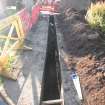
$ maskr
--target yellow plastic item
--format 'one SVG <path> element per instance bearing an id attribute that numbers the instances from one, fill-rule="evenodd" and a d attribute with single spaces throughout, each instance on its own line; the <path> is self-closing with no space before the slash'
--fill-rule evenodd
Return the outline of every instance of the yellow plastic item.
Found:
<path id="1" fill-rule="evenodd" d="M 8 17 L 0 21 L 0 40 L 4 40 L 3 39 L 5 40 L 4 44 L 1 49 L 2 49 L 0 57 L 0 74 L 2 74 L 1 71 L 3 71 L 3 67 L 8 64 L 8 59 L 9 55 L 15 56 L 17 51 L 19 50 L 17 49 L 21 49 L 22 46 L 24 41 L 25 34 L 23 30 L 22 24 L 19 16 L 18 15 L 14 15 L 9 17 Z M 9 28 L 9 32 L 4 32 L 7 34 L 4 34 L 2 33 L 4 29 L 7 29 L 5 28 Z M 15 34 L 17 35 L 14 35 L 14 28 L 15 30 Z M 13 43 L 14 44 L 11 44 L 11 40 Z"/>

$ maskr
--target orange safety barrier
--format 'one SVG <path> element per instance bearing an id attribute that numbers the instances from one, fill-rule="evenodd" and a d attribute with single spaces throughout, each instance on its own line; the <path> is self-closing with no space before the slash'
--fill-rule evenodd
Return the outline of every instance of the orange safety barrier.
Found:
<path id="1" fill-rule="evenodd" d="M 28 30 L 29 31 L 31 29 L 32 25 L 37 23 L 39 17 L 40 11 L 40 5 L 38 4 L 34 6 L 33 6 L 32 10 L 32 14 L 29 13 L 26 8 L 25 8 L 16 14 L 20 17 L 23 28 L 24 33 L 26 34 Z"/>

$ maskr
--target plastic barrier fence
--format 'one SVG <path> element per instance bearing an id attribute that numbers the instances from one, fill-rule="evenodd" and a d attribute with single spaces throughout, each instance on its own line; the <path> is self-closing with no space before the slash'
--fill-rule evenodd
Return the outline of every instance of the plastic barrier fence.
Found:
<path id="1" fill-rule="evenodd" d="M 37 5 L 32 8 L 32 14 L 29 13 L 25 8 L 16 14 L 7 18 L 4 19 L 0 21 L 0 74 L 1 74 L 5 76 L 13 79 L 11 74 L 11 78 L 10 75 L 8 77 L 8 70 L 6 71 L 10 65 L 11 59 L 14 59 L 10 57 L 15 56 L 16 56 L 16 54 L 19 48 L 20 50 L 22 46 L 23 47 L 25 36 L 30 29 L 31 29 L 32 25 L 37 23 L 39 17 L 40 11 L 40 7 L 41 6 Z"/>
<path id="2" fill-rule="evenodd" d="M 9 17 L 1 21 L 0 22 L 0 40 L 3 39 L 4 39 L 4 44 L 2 43 L 0 47 L 2 47 L 0 49 L 2 50 L 1 55 L 4 55 L 10 52 L 10 49 L 11 51 L 14 47 L 15 49 L 18 48 L 17 45 L 19 43 L 23 40 L 24 36 L 24 34 L 21 23 L 20 18 L 17 16 L 12 16 L 10 17 Z"/>
<path id="3" fill-rule="evenodd" d="M 32 26 L 31 17 L 28 11 L 24 8 L 23 10 L 22 10 L 18 13 L 16 14 L 20 17 L 23 28 L 24 33 L 26 34 L 28 30 L 30 30 Z"/>
<path id="4" fill-rule="evenodd" d="M 32 18 L 32 24 L 36 24 L 38 20 L 40 12 L 40 5 L 37 5 L 33 7 L 32 10 L 32 15 L 31 20 Z"/>
<path id="5" fill-rule="evenodd" d="M 18 50 L 19 49 L 21 48 L 24 41 L 25 34 L 24 34 L 20 18 L 18 15 L 14 15 L 12 16 L 11 16 L 0 21 L 0 74 L 10 78 L 13 78 L 13 76 L 12 76 L 10 71 L 11 71 L 12 64 L 15 60 L 15 57 L 17 56 L 15 56 Z M 16 79 L 15 77 L 14 79 Z"/>

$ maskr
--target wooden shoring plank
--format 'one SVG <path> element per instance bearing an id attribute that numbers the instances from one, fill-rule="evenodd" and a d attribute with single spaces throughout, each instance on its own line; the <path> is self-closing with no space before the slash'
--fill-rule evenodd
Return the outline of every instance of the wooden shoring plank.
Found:
<path id="1" fill-rule="evenodd" d="M 25 45 L 24 46 L 23 50 L 30 50 L 31 52 L 32 49 L 33 48 Z"/>
<path id="2" fill-rule="evenodd" d="M 63 99 L 56 99 L 54 100 L 42 101 L 42 105 L 52 105 L 50 104 L 55 105 L 53 104 L 63 103 Z"/>

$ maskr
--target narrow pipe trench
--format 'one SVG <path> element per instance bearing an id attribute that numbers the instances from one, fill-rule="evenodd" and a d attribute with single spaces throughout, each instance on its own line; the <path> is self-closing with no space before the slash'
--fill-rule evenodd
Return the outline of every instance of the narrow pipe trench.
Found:
<path id="1" fill-rule="evenodd" d="M 58 102 L 58 104 L 56 100 L 60 101 L 61 97 L 61 72 L 59 60 L 58 48 L 57 43 L 56 29 L 54 21 L 54 16 L 51 15 L 49 18 L 49 23 L 48 34 L 48 38 L 46 55 L 45 64 L 42 83 L 41 97 L 41 101 L 40 105 L 58 105 L 62 105 L 62 102 Z M 51 104 L 52 103 L 48 104 L 43 104 L 43 101 L 49 101 L 47 100 L 55 100 L 55 102 L 53 101 L 53 103 Z"/>

